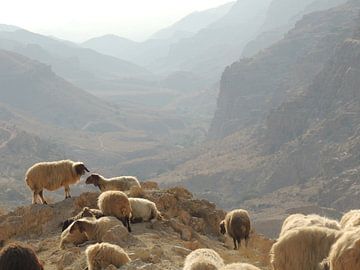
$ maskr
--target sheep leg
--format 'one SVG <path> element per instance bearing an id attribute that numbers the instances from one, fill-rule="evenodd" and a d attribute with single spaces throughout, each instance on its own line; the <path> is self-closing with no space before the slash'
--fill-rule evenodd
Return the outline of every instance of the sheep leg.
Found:
<path id="1" fill-rule="evenodd" d="M 128 217 L 126 217 L 126 221 L 128 230 L 128 232 L 131 232 L 130 222 L 130 218 Z"/>
<path id="2" fill-rule="evenodd" d="M 43 194 L 43 190 L 41 190 L 38 194 L 40 197 L 40 199 L 43 204 L 47 204 L 47 201 L 44 199 Z"/>
<path id="3" fill-rule="evenodd" d="M 237 245 L 236 238 L 233 238 L 234 248 L 234 250 L 237 250 Z"/>
<path id="4" fill-rule="evenodd" d="M 37 204 L 37 192 L 35 191 L 34 190 L 32 200 L 32 204 Z"/>
<path id="5" fill-rule="evenodd" d="M 71 198 L 70 192 L 70 188 L 68 185 L 64 187 L 65 193 L 65 199 L 70 198 Z"/>

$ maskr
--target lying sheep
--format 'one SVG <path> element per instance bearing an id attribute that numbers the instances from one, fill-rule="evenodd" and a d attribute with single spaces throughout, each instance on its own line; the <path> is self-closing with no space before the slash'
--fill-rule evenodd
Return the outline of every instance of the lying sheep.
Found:
<path id="1" fill-rule="evenodd" d="M 32 203 L 35 204 L 37 203 L 37 198 L 39 198 L 43 204 L 47 204 L 43 196 L 43 189 L 53 191 L 58 189 L 64 186 L 65 192 L 65 198 L 71 197 L 70 192 L 70 185 L 75 183 L 79 181 L 81 176 L 85 174 L 85 171 L 89 172 L 89 171 L 82 162 L 74 162 L 70 160 L 60 160 L 62 161 L 46 162 L 42 162 L 35 164 L 26 171 L 25 180 L 27 184 L 33 192 L 33 196 Z"/>
<path id="2" fill-rule="evenodd" d="M 313 214 L 312 215 L 294 214 L 287 217 L 283 223 L 279 237 L 283 236 L 285 233 L 293 229 L 301 227 L 316 226 L 328 228 L 336 230 L 340 230 L 340 224 L 336 220 L 328 219 L 328 218 Z"/>
<path id="3" fill-rule="evenodd" d="M 223 234 L 227 233 L 231 237 L 233 238 L 234 246 L 234 250 L 238 249 L 241 245 L 241 240 L 245 238 L 245 245 L 247 246 L 249 239 L 250 231 L 251 227 L 249 214 L 246 210 L 238 209 L 230 212 L 226 215 L 224 220 L 220 224 L 220 232 Z"/>
<path id="4" fill-rule="evenodd" d="M 104 215 L 99 209 L 91 209 L 87 207 L 84 207 L 81 212 L 80 212 L 75 216 L 68 219 L 63 222 L 62 231 L 63 231 L 67 228 L 75 221 L 85 217 L 93 217 L 97 219 L 98 219 L 105 216 Z"/>
<path id="5" fill-rule="evenodd" d="M 104 269 L 110 265 L 114 265 L 117 268 L 121 267 L 121 266 L 126 264 L 131 261 L 127 253 L 119 246 L 107 243 L 96 243 L 98 244 L 91 245 L 87 248 L 85 252 L 87 260 L 88 270 L 99 270 Z"/>
<path id="6" fill-rule="evenodd" d="M 67 228 L 61 233 L 60 242 L 60 249 L 66 249 L 64 248 L 68 245 L 74 245 L 76 246 L 81 244 L 89 240 L 87 236 L 84 232 L 76 231 L 72 231 L 74 232 L 70 233 L 71 226 Z M 90 220 L 94 220 L 94 218 L 86 218 Z"/>
<path id="7" fill-rule="evenodd" d="M 223 260 L 218 253 L 211 249 L 202 248 L 191 252 L 186 258 L 184 264 L 183 270 L 215 270 L 219 269 L 224 266 L 224 264 Z"/>
<path id="8" fill-rule="evenodd" d="M 114 190 L 121 191 L 125 191 L 129 190 L 133 187 L 141 187 L 139 182 L 137 178 L 133 176 L 123 176 L 111 178 L 106 178 L 98 174 L 92 174 L 87 178 L 85 183 L 88 184 L 92 184 L 100 189 L 102 192 L 107 191 Z"/>
<path id="9" fill-rule="evenodd" d="M 161 214 L 158 210 L 155 203 L 149 200 L 141 198 L 129 198 L 130 206 L 131 204 L 132 214 L 132 219 L 131 217 L 132 222 L 143 221 L 149 221 L 153 219 L 155 219 L 162 220 L 163 218 Z"/>
<path id="10" fill-rule="evenodd" d="M 221 270 L 260 270 L 260 269 L 252 265 L 245 263 L 234 263 L 232 264 L 226 265 L 226 266 L 221 268 Z"/>
<path id="11" fill-rule="evenodd" d="M 360 227 L 360 210 L 352 210 L 343 215 L 340 222 L 341 228 L 345 229 L 346 228 L 356 227 Z"/>
<path id="12" fill-rule="evenodd" d="M 341 231 L 315 226 L 312 227 L 301 227 L 289 231 L 279 238 L 277 242 L 272 247 L 270 253 L 272 270 L 319 270 L 319 265 L 329 253 L 331 247 L 341 235 Z"/>
<path id="13" fill-rule="evenodd" d="M 331 248 L 331 250 L 328 259 L 322 264 L 323 270 L 350 270 L 360 269 L 360 228 L 349 229 L 342 234 L 342 235 L 335 243 Z"/>
<path id="14" fill-rule="evenodd" d="M 98 202 L 98 206 L 104 215 L 109 216 L 113 216 L 117 218 L 122 221 L 125 227 L 127 227 L 129 232 L 131 232 L 130 221 L 132 211 L 130 203 L 128 198 L 126 194 L 120 191 L 106 191 L 99 195 Z"/>

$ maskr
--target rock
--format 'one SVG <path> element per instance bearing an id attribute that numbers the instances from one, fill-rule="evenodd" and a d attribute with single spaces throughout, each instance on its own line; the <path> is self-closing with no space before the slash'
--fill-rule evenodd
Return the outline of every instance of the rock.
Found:
<path id="1" fill-rule="evenodd" d="M 171 227 L 177 232 L 180 233 L 181 239 L 186 241 L 190 241 L 192 238 L 192 229 L 189 227 L 176 221 L 175 219 L 171 219 L 170 222 Z"/>
<path id="2" fill-rule="evenodd" d="M 192 249 L 191 251 L 190 249 L 178 246 L 174 246 L 173 248 L 172 246 L 172 251 L 179 255 L 183 256 L 187 256 L 190 252 L 191 254 Z"/>
<path id="3" fill-rule="evenodd" d="M 107 231 L 106 234 L 102 237 L 102 241 L 114 244 L 121 246 L 123 246 L 126 244 L 130 237 L 130 235 L 127 229 L 123 225 L 120 225 L 116 226 Z"/>
<path id="4" fill-rule="evenodd" d="M 142 188 L 146 190 L 159 190 L 159 188 L 158 183 L 157 183 L 153 181 L 145 181 L 147 182 L 142 182 L 141 185 Z"/>

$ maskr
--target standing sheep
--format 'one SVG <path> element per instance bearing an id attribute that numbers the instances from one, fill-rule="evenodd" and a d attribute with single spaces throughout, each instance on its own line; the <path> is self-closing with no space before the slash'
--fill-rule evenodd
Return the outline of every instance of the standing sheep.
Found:
<path id="1" fill-rule="evenodd" d="M 132 222 L 135 222 L 135 220 L 148 221 L 155 219 L 162 220 L 163 218 L 161 214 L 158 210 L 155 203 L 149 200 L 141 198 L 129 198 L 130 206 L 131 204 L 132 214 Z"/>
<path id="2" fill-rule="evenodd" d="M 96 243 L 98 244 L 91 245 L 87 248 L 85 252 L 87 260 L 88 270 L 99 270 L 104 269 L 110 265 L 114 265 L 117 268 L 121 267 L 121 266 L 126 264 L 131 261 L 127 253 L 119 246 L 107 243 Z"/>
<path id="3" fill-rule="evenodd" d="M 224 267 L 220 269 L 222 270 L 260 270 L 260 269 L 252 265 L 245 263 L 234 263 L 232 264 L 227 265 Z"/>
<path id="4" fill-rule="evenodd" d="M 211 249 L 202 248 L 191 252 L 186 258 L 184 264 L 183 270 L 217 270 L 224 266 L 224 264 L 223 260 L 218 253 Z"/>
<path id="5" fill-rule="evenodd" d="M 278 239 L 276 243 L 272 247 L 270 253 L 272 270 L 318 270 L 320 264 L 328 255 L 331 247 L 341 235 L 341 232 L 336 230 L 315 226 L 311 227 L 303 227 L 291 230 L 286 233 Z"/>
<path id="6" fill-rule="evenodd" d="M 336 242 L 332 247 L 328 259 L 323 264 L 323 269 L 332 270 L 351 270 L 360 269 L 360 228 L 352 229 L 346 231 Z"/>
<path id="7" fill-rule="evenodd" d="M 81 176 L 85 174 L 86 170 L 88 173 L 89 171 L 82 162 L 74 162 L 70 160 L 60 160 L 62 161 L 46 162 L 42 162 L 35 164 L 31 167 L 30 167 L 26 173 L 25 178 L 26 183 L 33 192 L 33 196 L 32 203 L 36 205 L 38 196 L 43 204 L 47 204 L 43 196 L 43 189 L 48 189 L 46 190 L 52 191 L 56 190 L 64 186 L 65 192 L 65 199 L 71 197 L 70 192 L 70 185 L 75 183 L 79 181 Z"/>
<path id="8" fill-rule="evenodd" d="M 360 225 L 360 210 L 352 210 L 343 215 L 343 216 L 340 222 L 341 228 L 344 229 L 354 227 L 359 227 Z"/>
<path id="9" fill-rule="evenodd" d="M 226 215 L 224 220 L 220 224 L 220 232 L 223 234 L 227 233 L 231 237 L 233 238 L 234 246 L 234 250 L 238 249 L 241 245 L 241 240 L 245 238 L 245 247 L 248 244 L 251 227 L 250 219 L 249 215 L 247 211 L 242 209 L 237 209 L 230 212 Z"/>
<path id="10" fill-rule="evenodd" d="M 105 216 L 104 215 L 100 210 L 96 209 L 91 209 L 87 207 L 84 207 L 81 212 L 80 212 L 75 216 L 68 219 L 63 222 L 63 224 L 62 231 L 63 231 L 67 228 L 75 221 L 85 217 L 93 217 L 97 219 L 98 219 Z"/>
<path id="11" fill-rule="evenodd" d="M 117 218 L 113 217 L 103 217 L 97 220 L 95 219 L 80 219 L 76 221 L 71 225 L 70 230 L 70 234 L 79 233 L 85 233 L 89 241 L 102 242 L 102 238 L 110 229 L 120 225 L 122 226 L 122 225 Z"/>
<path id="12" fill-rule="evenodd" d="M 98 202 L 98 206 L 104 215 L 109 216 L 114 216 L 123 222 L 124 226 L 127 227 L 129 232 L 131 232 L 130 221 L 132 211 L 130 203 L 128 198 L 126 194 L 120 191 L 106 191 L 99 195 Z"/>
<path id="13" fill-rule="evenodd" d="M 284 222 L 283 223 L 279 237 L 283 236 L 285 233 L 293 229 L 303 227 L 316 226 L 323 227 L 336 230 L 340 230 L 340 223 L 335 220 L 328 219 L 328 218 L 313 214 L 312 215 L 294 214 L 286 218 Z"/>
<path id="14" fill-rule="evenodd" d="M 105 191 L 115 190 L 120 191 L 125 191 L 129 190 L 133 187 L 141 187 L 139 182 L 137 178 L 133 176 L 123 176 L 111 178 L 108 179 L 98 174 L 91 174 L 86 180 L 85 184 L 92 184 L 100 189 L 100 191 L 104 192 Z"/>

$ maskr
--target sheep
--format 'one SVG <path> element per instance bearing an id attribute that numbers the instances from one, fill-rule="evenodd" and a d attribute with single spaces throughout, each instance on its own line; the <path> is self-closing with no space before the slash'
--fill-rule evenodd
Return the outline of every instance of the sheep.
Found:
<path id="1" fill-rule="evenodd" d="M 137 178 L 133 176 L 124 176 L 116 177 L 108 179 L 98 174 L 92 174 L 86 179 L 85 183 L 88 184 L 92 184 L 100 189 L 100 191 L 104 192 L 105 191 L 115 190 L 120 191 L 125 191 L 129 190 L 133 187 L 141 187 L 139 182 Z"/>
<path id="2" fill-rule="evenodd" d="M 25 180 L 27 184 L 33 193 L 32 203 L 36 205 L 38 197 L 43 204 L 47 204 L 47 203 L 43 196 L 43 189 L 48 189 L 46 190 L 52 191 L 56 190 L 64 186 L 65 192 L 65 199 L 70 198 L 70 184 L 74 184 L 79 181 L 81 176 L 85 174 L 85 171 L 90 172 L 82 162 L 76 162 L 69 160 L 60 160 L 62 161 L 47 162 L 43 162 L 37 163 L 28 169 L 25 176 Z"/>
<path id="3" fill-rule="evenodd" d="M 62 227 L 62 231 L 63 231 L 68 227 L 75 221 L 81 218 L 88 217 L 93 217 L 97 219 L 98 219 L 105 216 L 104 215 L 100 210 L 96 209 L 91 209 L 87 207 L 84 207 L 81 212 L 80 212 L 75 216 L 68 219 L 64 221 Z"/>
<path id="4" fill-rule="evenodd" d="M 242 209 L 237 209 L 230 212 L 226 215 L 224 220 L 221 221 L 220 226 L 220 232 L 223 234 L 227 233 L 231 237 L 233 238 L 234 246 L 235 251 L 240 247 L 242 239 L 245 239 L 245 246 L 247 246 L 249 239 L 250 232 L 251 226 L 250 219 L 249 215 L 247 211 Z"/>
<path id="5" fill-rule="evenodd" d="M 119 246 L 108 243 L 99 243 L 88 246 L 85 251 L 87 261 L 88 269 L 91 270 L 98 270 L 105 269 L 108 265 L 113 265 L 117 268 L 121 267 L 121 266 L 126 264 L 131 261 L 127 253 Z"/>
<path id="6" fill-rule="evenodd" d="M 319 270 L 319 265 L 322 261 L 329 253 L 331 247 L 341 235 L 340 231 L 322 227 L 313 226 L 311 227 L 301 227 L 289 231 L 279 238 L 275 244 L 274 243 L 270 251 L 270 259 L 272 270 Z"/>
<path id="7" fill-rule="evenodd" d="M 340 221 L 341 228 L 343 229 L 360 226 L 360 210 L 352 210 L 344 214 Z"/>
<path id="8" fill-rule="evenodd" d="M 144 221 L 148 221 L 154 219 L 163 220 L 163 218 L 161 214 L 158 210 L 155 203 L 149 200 L 141 198 L 129 198 L 130 206 L 131 204 L 132 213 L 132 217 L 131 221 L 134 222 L 138 220 Z"/>
<path id="9" fill-rule="evenodd" d="M 345 231 L 341 236 L 335 243 L 331 248 L 328 258 L 322 264 L 323 270 L 339 270 L 360 269 L 360 228 L 355 228 Z"/>
<path id="10" fill-rule="evenodd" d="M 98 202 L 98 206 L 105 216 L 114 216 L 123 222 L 124 226 L 127 227 L 128 231 L 131 232 L 130 221 L 132 211 L 130 203 L 128 198 L 126 194 L 120 191 L 106 191 L 99 195 Z"/>
<path id="11" fill-rule="evenodd" d="M 215 270 L 219 269 L 225 265 L 223 261 L 223 260 L 218 253 L 211 249 L 203 248 L 191 252 L 186 258 L 184 264 L 183 270 Z"/>
<path id="12" fill-rule="evenodd" d="M 294 214 L 286 218 L 284 222 L 283 223 L 279 237 L 283 236 L 285 233 L 295 228 L 303 227 L 314 226 L 324 227 L 336 230 L 340 230 L 340 223 L 335 220 L 328 219 L 328 218 L 313 214 L 312 215 Z"/>
<path id="13" fill-rule="evenodd" d="M 231 264 L 225 266 L 220 270 L 260 270 L 260 269 L 252 265 L 245 263 L 235 263 Z"/>
<path id="14" fill-rule="evenodd" d="M 80 219 L 76 221 L 70 226 L 70 231 L 69 229 L 70 234 L 77 233 L 84 233 L 89 241 L 102 242 L 102 238 L 105 234 L 108 231 L 112 228 L 117 226 L 119 225 L 123 226 L 122 225 L 117 218 L 113 217 L 102 217 L 102 218 L 95 220 L 97 219 Z"/>
<path id="15" fill-rule="evenodd" d="M 83 232 L 77 231 L 72 231 L 74 232 L 70 233 L 71 226 L 69 226 L 61 233 L 60 242 L 60 249 L 65 249 L 65 246 L 69 244 L 75 245 L 76 246 L 88 241 L 88 239 L 87 235 Z M 83 218 L 85 219 L 94 220 L 94 218 Z"/>

